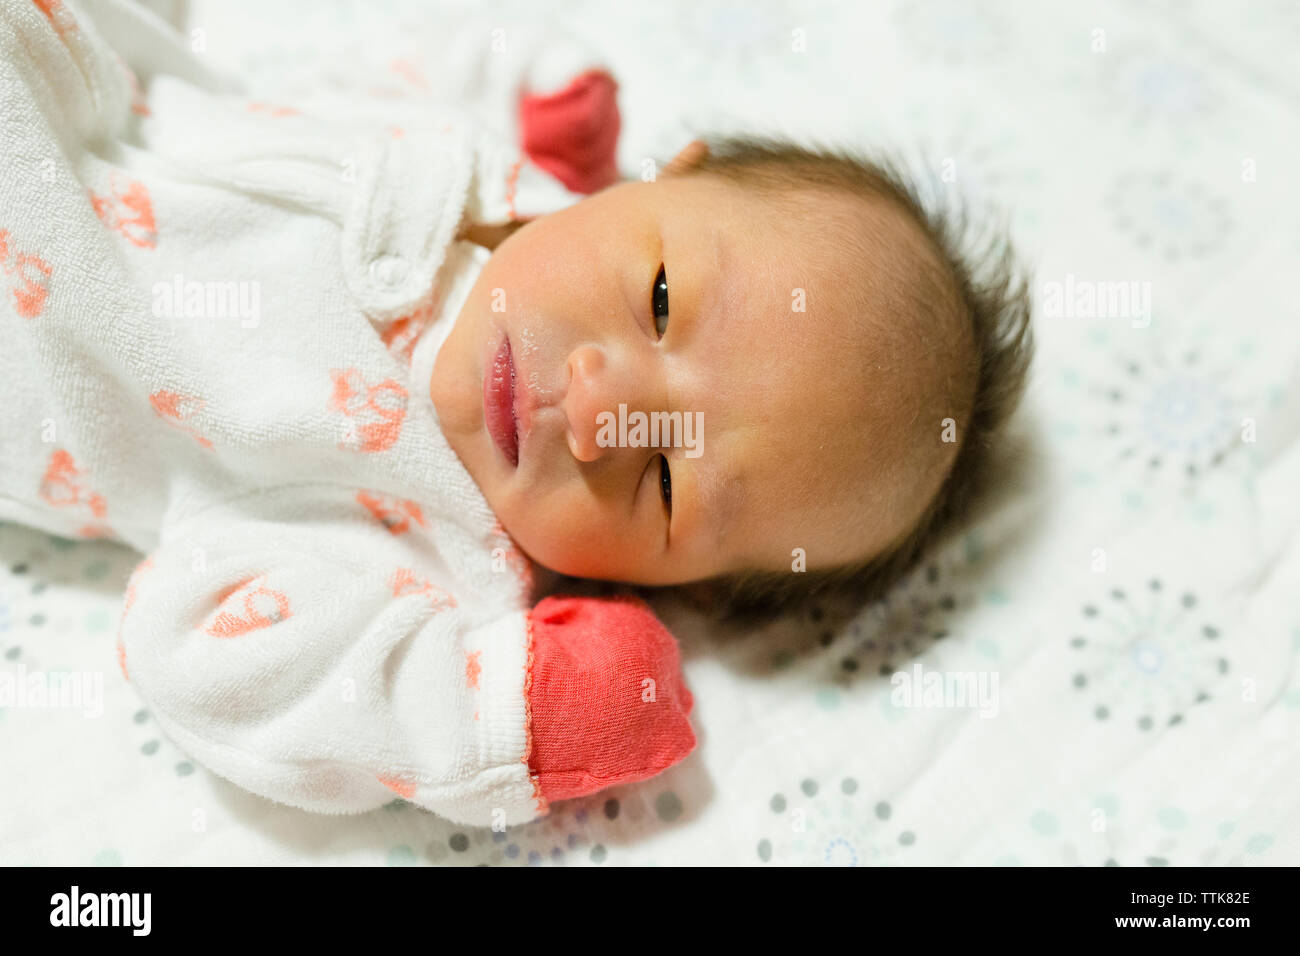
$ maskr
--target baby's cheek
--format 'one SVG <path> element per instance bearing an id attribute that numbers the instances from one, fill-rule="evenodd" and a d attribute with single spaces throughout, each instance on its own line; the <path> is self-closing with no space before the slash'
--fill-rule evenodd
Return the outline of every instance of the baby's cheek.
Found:
<path id="1" fill-rule="evenodd" d="M 503 523 L 523 550 L 535 561 L 555 571 L 579 577 L 615 578 L 634 573 L 639 563 L 635 542 L 641 538 L 639 531 L 583 494 L 564 493 L 536 500 L 514 502 L 509 515 L 501 515 Z"/>

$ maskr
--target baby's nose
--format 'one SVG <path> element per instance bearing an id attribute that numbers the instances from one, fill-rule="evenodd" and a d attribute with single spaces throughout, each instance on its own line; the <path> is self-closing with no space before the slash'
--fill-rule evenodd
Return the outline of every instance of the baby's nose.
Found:
<path id="1" fill-rule="evenodd" d="M 568 444 L 572 454 L 580 461 L 591 462 L 600 458 L 607 451 L 598 441 L 600 425 L 598 419 L 601 412 L 609 410 L 611 395 L 605 357 L 599 346 L 583 345 L 571 351 L 567 364 L 569 381 L 562 404 L 568 423 Z"/>

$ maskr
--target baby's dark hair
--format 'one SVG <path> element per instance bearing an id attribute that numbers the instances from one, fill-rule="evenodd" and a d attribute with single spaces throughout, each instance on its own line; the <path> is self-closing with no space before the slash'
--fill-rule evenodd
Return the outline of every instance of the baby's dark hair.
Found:
<path id="1" fill-rule="evenodd" d="M 911 298 L 925 311 L 957 312 L 956 319 L 969 324 L 976 365 L 973 398 L 966 421 L 958 423 L 958 448 L 947 474 L 919 518 L 907 532 L 872 558 L 845 566 L 799 572 L 745 571 L 704 583 L 710 606 L 724 618 L 741 619 L 793 610 L 814 599 L 829 599 L 861 604 L 879 598 L 963 522 L 975 504 L 989 491 L 995 448 L 1024 391 L 1033 350 L 1029 276 L 1016 259 L 1008 238 L 998 232 L 986 232 L 974 248 L 968 206 L 947 201 L 930 209 L 897 160 L 876 159 L 833 148 L 807 147 L 770 139 L 743 137 L 708 140 L 709 153 L 685 175 L 714 175 L 748 188 L 777 193 L 809 188 L 840 190 L 871 201 L 888 203 L 918 227 L 934 254 L 933 262 L 921 267 L 922 286 Z"/>

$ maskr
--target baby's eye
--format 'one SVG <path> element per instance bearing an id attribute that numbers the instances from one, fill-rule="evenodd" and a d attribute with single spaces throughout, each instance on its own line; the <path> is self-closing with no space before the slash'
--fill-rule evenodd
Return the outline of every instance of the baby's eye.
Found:
<path id="1" fill-rule="evenodd" d="M 660 487 L 662 499 L 671 515 L 672 492 L 670 468 L 666 457 L 661 455 L 660 458 Z"/>
<path id="2" fill-rule="evenodd" d="M 652 312 L 655 322 L 656 331 L 660 339 L 665 334 L 668 320 L 668 290 L 665 269 L 662 263 L 652 289 Z"/>

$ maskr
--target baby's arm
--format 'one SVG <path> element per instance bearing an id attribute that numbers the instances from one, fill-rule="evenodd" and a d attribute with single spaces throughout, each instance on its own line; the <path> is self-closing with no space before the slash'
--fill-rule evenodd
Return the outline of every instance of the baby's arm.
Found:
<path id="1" fill-rule="evenodd" d="M 484 826 L 525 822 L 544 812 L 548 803 L 651 776 L 682 759 L 695 745 L 688 718 L 692 698 L 682 683 L 674 639 L 640 601 L 548 598 L 530 612 L 486 613 L 466 607 L 422 574 L 419 555 L 404 540 L 361 521 L 341 522 L 310 506 L 288 523 L 233 517 L 229 511 L 167 531 L 163 543 L 131 578 L 119 650 L 125 672 L 178 745 L 219 775 L 272 800 L 324 813 L 362 812 L 400 796 L 455 822 Z"/>

